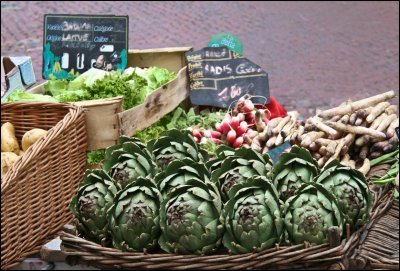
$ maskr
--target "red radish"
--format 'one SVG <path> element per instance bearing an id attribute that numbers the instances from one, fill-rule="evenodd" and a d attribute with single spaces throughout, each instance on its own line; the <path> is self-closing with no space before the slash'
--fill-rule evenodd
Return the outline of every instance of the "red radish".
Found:
<path id="1" fill-rule="evenodd" d="M 193 129 L 192 132 L 193 136 L 197 138 L 200 138 L 202 136 L 200 131 L 197 129 Z"/>
<path id="2" fill-rule="evenodd" d="M 230 130 L 231 128 L 228 121 L 225 120 L 221 122 L 221 125 L 222 133 L 226 135 Z"/>
<path id="3" fill-rule="evenodd" d="M 223 133 L 222 124 L 223 123 L 216 123 L 215 127 L 218 132 Z"/>
<path id="4" fill-rule="evenodd" d="M 240 122 L 239 118 L 236 116 L 234 117 L 232 117 L 231 122 L 230 124 L 232 128 L 236 130 L 239 126 Z"/>
<path id="5" fill-rule="evenodd" d="M 236 138 L 236 139 L 233 144 L 233 148 L 235 148 L 235 149 L 240 147 L 243 143 L 244 141 L 243 137 L 240 137 Z"/>
<path id="6" fill-rule="evenodd" d="M 211 138 L 220 139 L 221 137 L 221 133 L 218 131 L 216 131 L 210 130 L 211 136 Z"/>
<path id="7" fill-rule="evenodd" d="M 236 138 L 236 131 L 234 130 L 230 130 L 227 135 L 226 138 L 227 142 L 231 145 L 235 142 Z"/>
<path id="8" fill-rule="evenodd" d="M 237 131 L 237 135 L 240 136 L 242 135 L 247 131 L 248 127 L 247 123 L 248 122 L 242 121 L 239 126 L 236 130 Z"/>
<path id="9" fill-rule="evenodd" d="M 240 121 L 244 121 L 246 116 L 244 115 L 246 114 L 240 113 L 236 116 L 238 117 Z"/>
<path id="10" fill-rule="evenodd" d="M 209 138 L 209 140 L 215 143 L 220 144 L 223 142 L 219 139 L 215 138 Z"/>
<path id="11" fill-rule="evenodd" d="M 224 121 L 227 121 L 229 123 L 231 120 L 232 116 L 228 113 L 226 113 L 224 119 Z"/>
<path id="12" fill-rule="evenodd" d="M 212 136 L 210 130 L 202 130 L 202 133 L 205 138 L 211 138 Z"/>
<path id="13" fill-rule="evenodd" d="M 252 101 L 248 99 L 249 100 L 246 100 L 244 105 L 242 109 L 242 113 L 243 112 L 247 113 L 253 111 L 254 109 L 254 105 Z"/>

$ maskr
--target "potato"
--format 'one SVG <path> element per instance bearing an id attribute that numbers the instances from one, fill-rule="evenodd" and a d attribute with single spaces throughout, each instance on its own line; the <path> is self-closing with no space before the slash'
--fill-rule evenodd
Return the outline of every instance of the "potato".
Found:
<path id="1" fill-rule="evenodd" d="M 1 152 L 1 177 L 3 177 L 10 169 L 14 163 L 18 160 L 19 156 L 12 152 Z"/>
<path id="2" fill-rule="evenodd" d="M 28 131 L 23 135 L 22 142 L 22 150 L 25 151 L 38 140 L 38 139 L 47 134 L 47 131 L 42 129 L 36 128 L 35 128 Z"/>
<path id="3" fill-rule="evenodd" d="M 5 122 L 1 127 L 1 151 L 4 152 L 12 152 L 16 154 L 19 154 L 19 147 L 17 139 L 15 135 L 15 129 L 11 122 Z"/>

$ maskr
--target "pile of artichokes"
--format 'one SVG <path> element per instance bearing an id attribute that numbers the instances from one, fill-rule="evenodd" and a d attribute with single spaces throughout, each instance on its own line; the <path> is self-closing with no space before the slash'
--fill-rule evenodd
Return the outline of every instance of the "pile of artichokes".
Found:
<path id="1" fill-rule="evenodd" d="M 80 236 L 104 246 L 117 248 L 123 251 L 144 252 L 160 248 L 167 253 L 205 255 L 213 253 L 223 246 L 232 253 L 258 252 L 272 247 L 278 243 L 287 245 L 303 243 L 320 244 L 328 241 L 328 228 L 337 226 L 342 235 L 344 226 L 347 222 L 353 231 L 365 224 L 368 220 L 371 207 L 371 194 L 362 173 L 333 161 L 321 171 L 307 149 L 293 146 L 290 152 L 282 154 L 275 167 L 267 154 L 262 155 L 250 149 L 240 148 L 235 150 L 222 145 L 211 160 L 208 155 L 194 140 L 189 132 L 173 129 L 166 132 L 158 139 L 145 144 L 135 138 L 121 137 L 116 145 L 107 149 L 102 169 L 89 170 L 85 173 L 84 178 L 70 204 L 70 208 L 74 214 Z"/>

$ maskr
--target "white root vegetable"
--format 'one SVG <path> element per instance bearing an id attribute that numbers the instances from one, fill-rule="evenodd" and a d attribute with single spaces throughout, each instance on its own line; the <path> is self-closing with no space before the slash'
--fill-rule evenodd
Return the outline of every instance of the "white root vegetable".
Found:
<path id="1" fill-rule="evenodd" d="M 344 115 L 340 120 L 341 123 L 345 124 L 349 123 L 350 117 L 350 115 Z"/>
<path id="2" fill-rule="evenodd" d="M 320 153 L 316 152 L 312 152 L 312 156 L 315 160 L 319 160 L 322 156 Z"/>
<path id="3" fill-rule="evenodd" d="M 332 141 L 332 142 L 328 144 L 326 148 L 327 148 L 328 155 L 331 156 L 335 153 L 336 148 L 338 144 L 338 142 L 336 141 Z"/>
<path id="4" fill-rule="evenodd" d="M 363 118 L 357 118 L 355 122 L 355 125 L 358 126 L 362 125 L 362 124 L 364 120 Z"/>
<path id="5" fill-rule="evenodd" d="M 395 114 L 392 114 L 390 115 L 381 122 L 376 130 L 380 132 L 383 132 L 387 130 L 387 129 L 393 121 L 395 121 L 397 117 Z"/>
<path id="6" fill-rule="evenodd" d="M 273 134 L 278 134 L 283 128 L 287 123 L 288 122 L 290 121 L 290 115 L 289 115 L 285 117 L 284 117 L 282 121 L 272 130 Z"/>
<path id="7" fill-rule="evenodd" d="M 347 125 L 340 123 L 336 123 L 328 122 L 327 125 L 332 127 L 340 131 L 349 133 L 360 134 L 366 134 L 378 139 L 382 140 L 386 138 L 386 134 L 382 132 L 377 131 L 373 129 L 360 126 L 355 126 Z"/>
<path id="8" fill-rule="evenodd" d="M 331 117 L 337 115 L 343 115 L 348 114 L 360 109 L 368 107 L 373 106 L 381 102 L 383 102 L 395 97 L 395 92 L 393 91 L 389 91 L 384 93 L 360 100 L 356 102 L 352 102 L 346 105 L 333 108 L 324 111 L 319 114 L 320 117 L 325 118 Z"/>
<path id="9" fill-rule="evenodd" d="M 362 146 L 360 151 L 359 154 L 359 158 L 362 160 L 366 159 L 368 155 L 370 146 L 369 145 L 366 145 Z"/>
<path id="10" fill-rule="evenodd" d="M 370 136 L 366 135 L 364 135 L 359 137 L 358 137 L 355 142 L 355 145 L 361 147 L 367 144 L 367 142 L 368 144 L 370 140 Z"/>
<path id="11" fill-rule="evenodd" d="M 388 116 L 386 113 L 382 113 L 381 115 L 372 122 L 372 124 L 370 124 L 369 128 L 374 129 L 376 130 L 381 122 Z"/>
<path id="12" fill-rule="evenodd" d="M 327 156 L 328 154 L 327 146 L 321 146 L 318 151 L 321 156 Z"/>
<path id="13" fill-rule="evenodd" d="M 339 162 L 344 165 L 347 164 L 348 160 L 349 162 L 350 160 L 351 159 L 349 154 L 347 152 L 343 157 L 341 161 Z"/>
<path id="14" fill-rule="evenodd" d="M 328 126 L 323 123 L 318 119 L 314 118 L 311 118 L 310 120 L 312 124 L 316 126 L 319 129 L 329 135 L 334 137 L 334 139 L 338 139 L 339 135 L 340 136 L 338 132 L 334 129 Z"/>
<path id="15" fill-rule="evenodd" d="M 356 167 L 356 162 L 353 160 L 349 160 L 347 163 L 347 165 L 351 167 L 353 169 L 357 168 Z"/>
<path id="16" fill-rule="evenodd" d="M 304 135 L 304 136 L 301 142 L 301 146 L 303 147 L 307 147 L 313 142 L 317 140 L 317 139 L 325 136 L 325 133 L 323 132 L 319 132 L 313 131 Z"/>
<path id="17" fill-rule="evenodd" d="M 354 125 L 356 121 L 357 117 L 357 113 L 355 112 L 351 114 L 349 120 L 348 124 L 349 123 L 352 125 Z"/>
<path id="18" fill-rule="evenodd" d="M 370 164 L 370 160 L 367 158 L 365 158 L 362 165 L 358 170 L 359 171 L 365 176 L 367 175 L 367 174 L 370 170 L 371 166 Z"/>
<path id="19" fill-rule="evenodd" d="M 269 138 L 267 142 L 266 141 L 266 146 L 269 148 L 273 147 L 275 145 L 276 137 L 277 136 L 272 136 L 274 137 Z"/>
<path id="20" fill-rule="evenodd" d="M 298 130 L 297 135 L 297 140 L 300 141 L 301 141 L 301 137 L 304 133 L 305 129 L 304 126 L 301 125 Z"/>
<path id="21" fill-rule="evenodd" d="M 347 142 L 346 138 L 342 138 L 344 139 L 339 140 L 339 142 L 336 147 L 334 154 L 329 158 L 330 159 L 326 161 L 325 165 L 331 162 L 332 161 L 337 159 L 341 151 L 341 150 L 346 143 Z"/>
<path id="22" fill-rule="evenodd" d="M 375 119 L 382 113 L 383 113 L 390 104 L 389 102 L 381 102 L 373 108 L 371 112 L 367 117 L 366 119 L 368 123 L 372 123 L 374 119 Z"/>
<path id="23" fill-rule="evenodd" d="M 391 105 L 385 109 L 385 113 L 388 115 L 395 114 L 397 113 L 397 106 L 395 105 Z"/>
<path id="24" fill-rule="evenodd" d="M 392 138 L 395 133 L 395 128 L 398 127 L 399 127 L 399 118 L 395 118 L 397 119 L 393 121 L 388 128 L 386 132 L 387 138 Z"/>
<path id="25" fill-rule="evenodd" d="M 321 145 L 326 146 L 332 142 L 334 140 L 323 138 L 318 138 L 316 141 L 317 144 Z"/>

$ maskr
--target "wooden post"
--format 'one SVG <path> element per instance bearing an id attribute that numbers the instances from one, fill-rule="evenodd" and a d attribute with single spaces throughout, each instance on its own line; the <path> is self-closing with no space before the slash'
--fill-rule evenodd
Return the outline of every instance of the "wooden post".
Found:
<path id="1" fill-rule="evenodd" d="M 341 242 L 341 238 L 340 234 L 339 229 L 337 226 L 333 226 L 328 229 L 328 239 L 330 246 L 330 248 L 333 248 L 339 246 Z"/>

